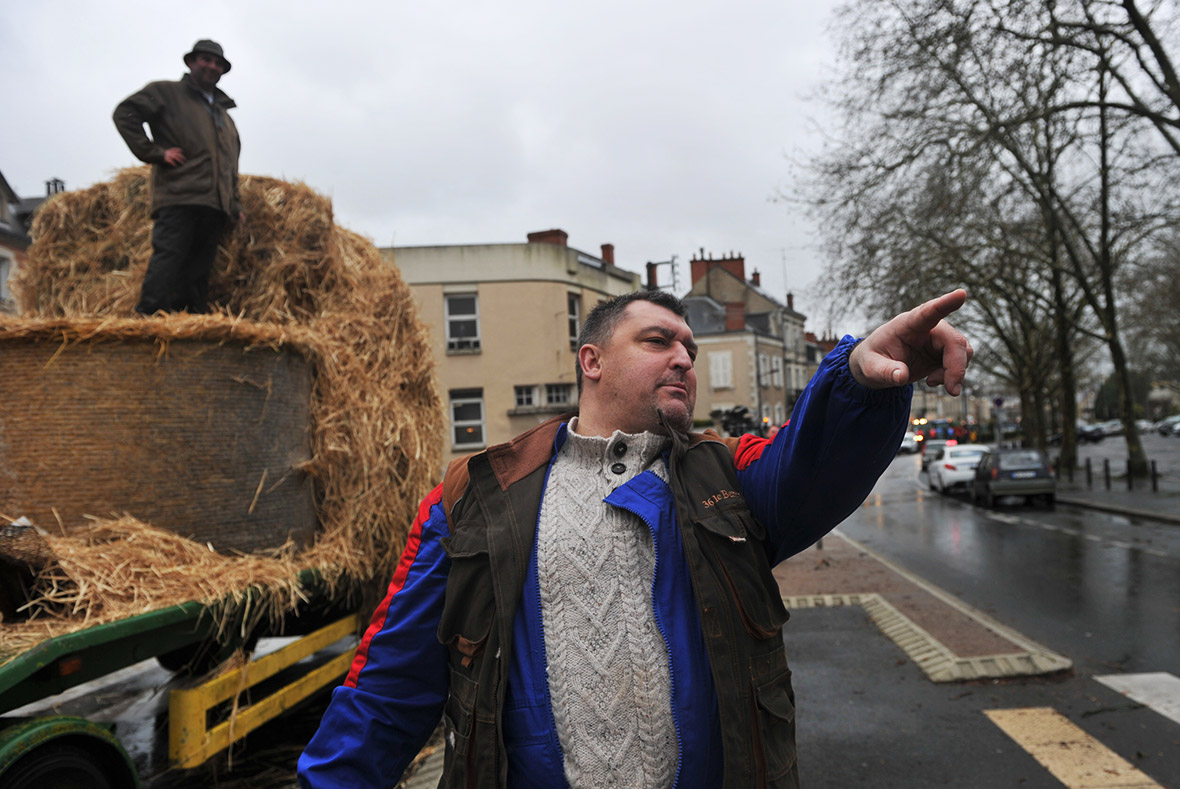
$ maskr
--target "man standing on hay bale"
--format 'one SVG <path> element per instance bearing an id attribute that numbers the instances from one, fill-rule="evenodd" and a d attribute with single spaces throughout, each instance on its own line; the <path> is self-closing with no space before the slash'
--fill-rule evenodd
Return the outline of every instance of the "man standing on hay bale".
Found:
<path id="1" fill-rule="evenodd" d="M 695 343 L 681 301 L 664 292 L 628 293 L 592 311 L 578 341 L 579 415 L 545 423 L 508 443 L 451 463 L 443 483 L 424 500 L 391 584 L 299 765 L 304 788 L 393 786 L 443 715 L 446 747 L 443 787 L 796 787 L 794 700 L 781 630 L 788 617 L 770 568 L 813 543 L 858 507 L 894 456 L 905 430 L 913 382 L 924 379 L 958 396 L 973 349 L 944 319 L 967 299 L 959 289 L 893 318 L 859 343 L 847 336 L 825 359 L 775 439 L 689 433 L 696 394 Z"/>
<path id="2" fill-rule="evenodd" d="M 231 66 L 218 42 L 200 39 L 183 59 L 190 71 L 178 81 L 154 81 L 116 106 L 113 118 L 117 128 L 136 158 L 152 165 L 151 185 L 152 251 L 136 311 L 147 316 L 161 310 L 207 313 L 208 280 L 220 238 L 227 224 L 242 219 L 238 177 L 240 138 L 228 110 L 237 104 L 215 85 Z M 150 126 L 151 138 L 145 133 L 144 124 Z"/>

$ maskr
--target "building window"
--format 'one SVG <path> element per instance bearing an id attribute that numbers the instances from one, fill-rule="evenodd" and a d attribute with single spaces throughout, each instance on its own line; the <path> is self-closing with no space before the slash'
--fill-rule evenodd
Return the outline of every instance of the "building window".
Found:
<path id="1" fill-rule="evenodd" d="M 9 289 L 9 278 L 12 267 L 12 259 L 6 256 L 0 256 L 0 303 L 7 303 L 12 299 L 12 295 Z"/>
<path id="2" fill-rule="evenodd" d="M 450 390 L 450 401 L 453 441 L 454 448 L 482 447 L 485 442 L 484 407 L 482 393 L 482 389 L 472 389 L 468 390 Z"/>
<path id="3" fill-rule="evenodd" d="M 777 426 L 781 426 L 785 421 L 785 406 L 781 403 L 776 403 L 774 407 L 774 424 Z"/>
<path id="4" fill-rule="evenodd" d="M 572 403 L 573 384 L 545 384 L 546 405 L 568 405 Z"/>
<path id="5" fill-rule="evenodd" d="M 520 408 L 533 407 L 538 405 L 537 387 L 533 386 L 514 386 L 515 400 L 515 407 Z"/>
<path id="6" fill-rule="evenodd" d="M 770 372 L 770 366 L 769 357 L 765 354 L 759 354 L 757 360 L 756 380 L 758 388 L 769 386 L 769 381 L 767 377 Z"/>
<path id="7" fill-rule="evenodd" d="M 710 387 L 715 390 L 733 388 L 732 362 L 732 351 L 716 351 L 707 353 L 708 360 Z"/>
<path id="8" fill-rule="evenodd" d="M 477 294 L 472 293 L 464 294 L 449 294 L 445 296 L 447 347 L 448 352 L 477 352 L 480 348 L 480 338 Z"/>
<path id="9" fill-rule="evenodd" d="M 771 358 L 772 382 L 773 386 L 777 388 L 782 388 L 784 384 L 783 369 L 783 358 L 776 356 Z"/>
<path id="10" fill-rule="evenodd" d="M 567 295 L 567 304 L 569 331 L 569 338 L 572 349 L 577 350 L 577 341 L 580 329 L 580 306 L 581 300 L 579 295 L 571 293 Z"/>
<path id="11" fill-rule="evenodd" d="M 772 410 L 770 404 L 763 404 L 761 408 L 761 413 L 763 424 L 769 426 L 770 421 L 772 414 Z"/>

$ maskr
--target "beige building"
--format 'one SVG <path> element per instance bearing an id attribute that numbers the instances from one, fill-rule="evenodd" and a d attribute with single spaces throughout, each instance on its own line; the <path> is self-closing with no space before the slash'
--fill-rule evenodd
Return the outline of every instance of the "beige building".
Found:
<path id="1" fill-rule="evenodd" d="M 762 290 L 758 270 L 746 281 L 743 256 L 729 254 L 715 260 L 702 252 L 691 260 L 692 287 L 685 298 L 691 324 L 699 347 L 697 362 L 698 392 L 696 412 L 699 425 L 710 419 L 715 427 L 724 428 L 721 415 L 743 406 L 752 419 L 750 429 L 764 434 L 773 425 L 783 425 L 808 379 L 804 316 L 794 310 L 793 296 L 787 293 L 786 306 Z"/>
<path id="2" fill-rule="evenodd" d="M 453 246 L 397 247 L 381 251 L 393 261 L 414 293 L 422 319 L 430 330 L 441 390 L 449 413 L 448 432 L 444 439 L 444 458 L 448 460 L 505 441 L 555 415 L 577 409 L 577 392 L 575 372 L 576 340 L 584 316 L 601 301 L 640 288 L 640 275 L 615 267 L 613 245 L 603 243 L 599 257 L 569 247 L 565 231 L 551 230 L 528 234 L 528 243 Z"/>

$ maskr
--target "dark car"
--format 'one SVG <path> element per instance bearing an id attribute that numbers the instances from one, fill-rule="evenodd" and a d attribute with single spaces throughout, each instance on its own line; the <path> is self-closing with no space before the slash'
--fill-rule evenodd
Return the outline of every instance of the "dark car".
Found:
<path id="1" fill-rule="evenodd" d="M 983 455 L 976 469 L 970 488 L 972 502 L 981 502 L 989 508 L 994 507 L 997 499 L 1006 496 L 1021 496 L 1030 502 L 1035 498 L 1041 498 L 1050 508 L 1055 503 L 1056 479 L 1052 468 L 1044 452 L 1035 448 L 993 448 Z"/>

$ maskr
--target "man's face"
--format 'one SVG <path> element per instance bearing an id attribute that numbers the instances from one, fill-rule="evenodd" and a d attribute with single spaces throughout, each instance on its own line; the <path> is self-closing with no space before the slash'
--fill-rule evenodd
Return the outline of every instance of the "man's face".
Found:
<path id="1" fill-rule="evenodd" d="M 667 309 L 646 301 L 635 301 L 628 305 L 608 344 L 600 350 L 602 370 L 599 386 L 603 396 L 600 402 L 614 428 L 631 433 L 646 431 L 663 432 L 655 412 L 661 409 L 672 426 L 684 432 L 691 428 L 697 385 L 694 365 L 697 349 L 691 330 L 683 319 Z"/>
<path id="2" fill-rule="evenodd" d="M 193 79 L 202 90 L 209 91 L 216 85 L 225 70 L 223 61 L 217 56 L 205 53 L 197 53 L 191 57 L 188 63 Z"/>

